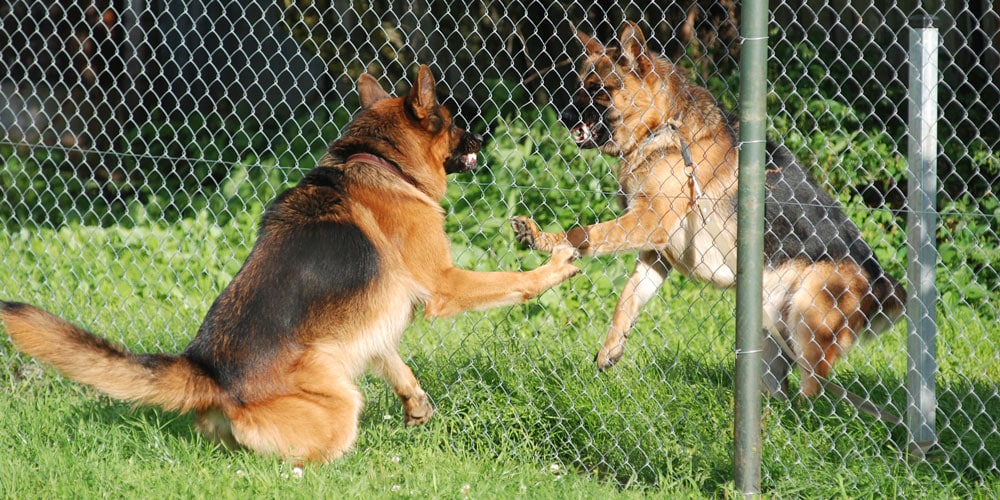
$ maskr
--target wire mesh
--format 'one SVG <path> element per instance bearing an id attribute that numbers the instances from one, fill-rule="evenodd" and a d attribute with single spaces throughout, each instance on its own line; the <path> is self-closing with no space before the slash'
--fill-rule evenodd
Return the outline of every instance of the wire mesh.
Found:
<path id="1" fill-rule="evenodd" d="M 542 263 L 545 256 L 519 249 L 507 220 L 525 214 L 552 231 L 619 217 L 618 159 L 578 148 L 559 117 L 581 85 L 575 73 L 583 56 L 576 29 L 612 45 L 624 20 L 635 20 L 646 30 L 649 50 L 671 59 L 687 81 L 708 89 L 722 105 L 733 111 L 738 82 L 739 8 L 733 0 L 682 1 L 662 6 L 638 2 L 458 3 L 438 1 L 131 1 L 15 0 L 1 5 L 0 73 L 1 243 L 7 247 L 0 297 L 35 303 L 140 350 L 179 351 L 191 339 L 210 302 L 239 268 L 255 238 L 256 221 L 270 200 L 309 170 L 358 106 L 352 83 L 366 71 L 397 93 L 407 89 L 417 63 L 430 64 L 438 80 L 439 97 L 457 113 L 461 125 L 488 134 L 484 163 L 474 175 L 452 178 L 445 204 L 456 266 L 478 270 L 527 269 Z M 942 42 L 938 175 L 938 451 L 923 462 L 908 462 L 906 430 L 861 414 L 830 396 L 765 401 L 763 462 L 765 491 L 820 468 L 840 471 L 844 484 L 870 484 L 891 476 L 899 494 L 908 495 L 936 482 L 968 494 L 1000 475 L 1000 329 L 1000 243 L 996 189 L 1000 175 L 1000 17 L 989 1 L 941 2 L 930 12 L 914 1 L 832 4 L 810 0 L 781 0 L 771 4 L 768 111 L 770 130 L 842 206 L 889 274 L 906 282 L 906 46 L 908 17 L 926 12 L 938 21 Z M 630 485 L 654 485 L 686 468 L 702 486 L 726 480 L 730 458 L 716 443 L 731 430 L 734 295 L 673 272 L 637 317 L 622 363 L 600 374 L 592 360 L 637 257 L 624 253 L 580 260 L 583 275 L 523 306 L 412 325 L 403 347 L 438 407 L 457 428 L 453 447 L 477 447 L 464 433 L 489 434 L 500 448 Z M 881 336 L 866 339 L 832 370 L 835 381 L 900 416 L 907 410 L 905 327 L 899 324 Z M 2 352 L 6 384 L 30 383 L 39 376 L 36 365 L 19 357 L 8 343 Z M 377 382 L 365 385 L 374 412 L 392 412 L 393 395 Z"/>

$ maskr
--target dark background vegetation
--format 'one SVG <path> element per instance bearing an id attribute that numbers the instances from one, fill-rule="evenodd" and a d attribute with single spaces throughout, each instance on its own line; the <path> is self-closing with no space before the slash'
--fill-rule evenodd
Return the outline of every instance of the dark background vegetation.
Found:
<path id="1" fill-rule="evenodd" d="M 410 70 L 419 62 L 431 63 L 447 86 L 441 93 L 462 109 L 470 127 L 488 131 L 498 116 L 516 114 L 527 105 L 564 105 L 573 86 L 574 63 L 580 50 L 573 33 L 576 28 L 610 42 L 624 19 L 641 21 L 653 48 L 688 68 L 693 79 L 712 88 L 724 102 L 734 105 L 738 67 L 740 10 L 734 0 L 689 0 L 641 6 L 611 2 L 496 2 L 303 0 L 178 2 L 216 20 L 210 23 L 177 15 L 174 26 L 157 17 L 159 11 L 170 13 L 169 3 L 148 2 L 149 11 L 139 17 L 125 15 L 124 0 L 8 3 L 0 9 L 8 42 L 0 45 L 4 65 L 0 78 L 66 91 L 57 98 L 77 112 L 54 113 L 54 126 L 34 137 L 13 137 L 23 153 L 28 149 L 49 169 L 79 177 L 83 196 L 115 203 L 136 197 L 147 201 L 158 192 L 157 183 L 192 195 L 207 194 L 227 175 L 227 165 L 247 157 L 272 154 L 270 139 L 280 135 L 288 117 L 349 93 L 357 75 L 368 70 L 399 91 L 406 87 Z M 810 101 L 827 100 L 847 107 L 858 131 L 886 134 L 899 155 L 905 148 L 907 19 L 923 12 L 918 1 L 853 3 L 835 8 L 816 0 L 789 0 L 774 5 L 769 75 L 773 82 L 772 116 L 788 114 L 798 123 L 776 122 L 776 134 L 803 133 L 852 125 L 824 119 L 837 111 L 810 109 Z M 1000 127 L 997 16 L 986 0 L 947 1 L 935 15 L 943 36 L 939 169 L 944 203 L 968 196 L 979 199 L 994 191 L 1000 178 Z M 267 21 L 296 41 L 306 54 L 316 56 L 326 67 L 313 83 L 319 90 L 277 109 L 252 108 L 238 94 L 254 87 L 238 64 L 258 62 L 233 56 L 221 63 L 217 51 L 256 51 L 251 38 L 236 40 L 230 33 L 255 35 Z M 175 33 L 186 28 L 197 31 L 203 69 L 173 68 L 163 57 L 162 45 L 186 42 Z M 904 177 L 897 184 L 886 179 L 860 186 L 869 205 L 902 208 Z M 40 218 L 9 198 L 0 208 L 16 222 L 59 223 L 50 212 Z M 63 152 L 27 146 L 39 143 L 68 147 Z M 869 172 L 881 173 L 878 162 L 864 165 Z M 142 157 L 169 157 L 168 161 L 151 161 Z M 253 74 L 268 73 L 259 66 Z"/>
<path id="2" fill-rule="evenodd" d="M 220 188 L 235 176 L 247 183 L 294 179 L 308 168 L 354 109 L 352 86 L 360 72 L 371 72 L 398 92 L 406 89 L 416 63 L 430 63 L 439 77 L 441 98 L 457 109 L 468 127 L 489 133 L 499 120 L 539 107 L 562 108 L 574 87 L 574 64 L 581 51 L 574 35 L 576 28 L 611 42 L 624 19 L 640 21 L 654 50 L 668 55 L 731 109 L 737 104 L 740 9 L 735 0 L 686 0 L 640 6 L 630 2 L 506 2 L 283 0 L 148 2 L 141 16 L 130 15 L 123 0 L 50 2 L 19 2 L 0 5 L 6 43 L 0 43 L 0 78 L 23 92 L 47 96 L 55 105 L 29 133 L 9 132 L 0 147 L 6 166 L 0 173 L 0 217 L 8 227 L 136 223 L 135 213 L 167 222 L 209 209 L 223 220 L 247 200 Z M 925 13 L 917 1 L 850 3 L 835 7 L 816 0 L 787 0 L 773 6 L 769 68 L 772 135 L 781 139 L 847 202 L 896 211 L 897 217 L 884 221 L 900 242 L 906 189 L 906 58 L 909 18 Z M 975 281 L 995 292 L 1000 284 L 996 239 L 1000 207 L 995 199 L 1000 173 L 998 16 L 987 0 L 947 1 L 932 12 L 942 33 L 939 139 L 939 161 L 942 257 L 959 259 Z"/>

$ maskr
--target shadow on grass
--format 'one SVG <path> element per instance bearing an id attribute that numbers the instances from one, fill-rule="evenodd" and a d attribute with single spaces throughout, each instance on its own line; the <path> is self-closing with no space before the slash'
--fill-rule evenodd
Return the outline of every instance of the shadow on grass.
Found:
<path id="1" fill-rule="evenodd" d="M 519 359 L 489 353 L 506 351 L 504 347 L 485 345 L 482 352 L 451 356 L 448 364 L 437 364 L 423 357 L 415 360 L 433 375 L 422 377 L 442 419 L 448 419 L 454 433 L 447 445 L 477 453 L 514 456 L 541 464 L 558 463 L 624 488 L 693 489 L 715 496 L 733 488 L 733 364 L 708 362 L 685 353 L 664 349 L 647 351 L 603 374 L 597 374 L 589 357 Z M 837 482 L 839 471 L 856 469 L 874 491 L 893 491 L 901 485 L 934 484 L 948 491 L 971 492 L 984 483 L 998 480 L 1000 441 L 994 417 L 1000 414 L 1000 399 L 995 386 L 983 381 L 939 381 L 938 429 L 943 452 L 918 463 L 908 463 L 906 429 L 860 414 L 851 404 L 821 396 L 814 399 L 795 398 L 789 403 L 765 398 L 763 421 L 763 470 L 765 486 L 780 491 L 792 480 L 805 489 L 820 484 L 802 483 L 802 477 L 817 477 L 815 466 L 829 471 L 826 480 Z M 845 372 L 837 374 L 837 380 L 856 393 L 867 394 L 872 401 L 905 418 L 906 392 L 902 375 Z"/>

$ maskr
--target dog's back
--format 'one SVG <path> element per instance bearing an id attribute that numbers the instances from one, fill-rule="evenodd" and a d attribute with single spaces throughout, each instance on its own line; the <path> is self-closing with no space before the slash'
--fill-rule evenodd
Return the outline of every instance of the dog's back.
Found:
<path id="1" fill-rule="evenodd" d="M 197 335 L 184 352 L 184 356 L 212 371 L 219 384 L 238 401 L 250 401 L 268 394 L 271 386 L 284 384 L 281 367 L 293 362 L 308 343 L 321 334 L 344 341 L 357 330 L 353 325 L 364 322 L 364 316 L 371 313 L 357 297 L 374 284 L 382 269 L 379 253 L 370 239 L 352 219 L 352 200 L 348 197 L 349 179 L 339 168 L 317 168 L 305 176 L 299 184 L 277 197 L 262 218 L 257 241 L 241 269 L 213 303 Z"/>

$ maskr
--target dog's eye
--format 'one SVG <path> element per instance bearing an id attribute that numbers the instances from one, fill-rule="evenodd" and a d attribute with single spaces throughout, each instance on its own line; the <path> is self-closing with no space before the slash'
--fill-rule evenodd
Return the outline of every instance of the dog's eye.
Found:
<path id="1" fill-rule="evenodd" d="M 590 96 L 591 100 L 603 104 L 611 103 L 611 90 L 605 86 L 591 86 L 586 89 L 586 93 Z"/>
<path id="2" fill-rule="evenodd" d="M 594 97 L 598 97 L 602 96 L 606 97 L 610 95 L 610 90 L 607 86 L 600 84 L 587 85 L 584 90 L 589 96 Z"/>

